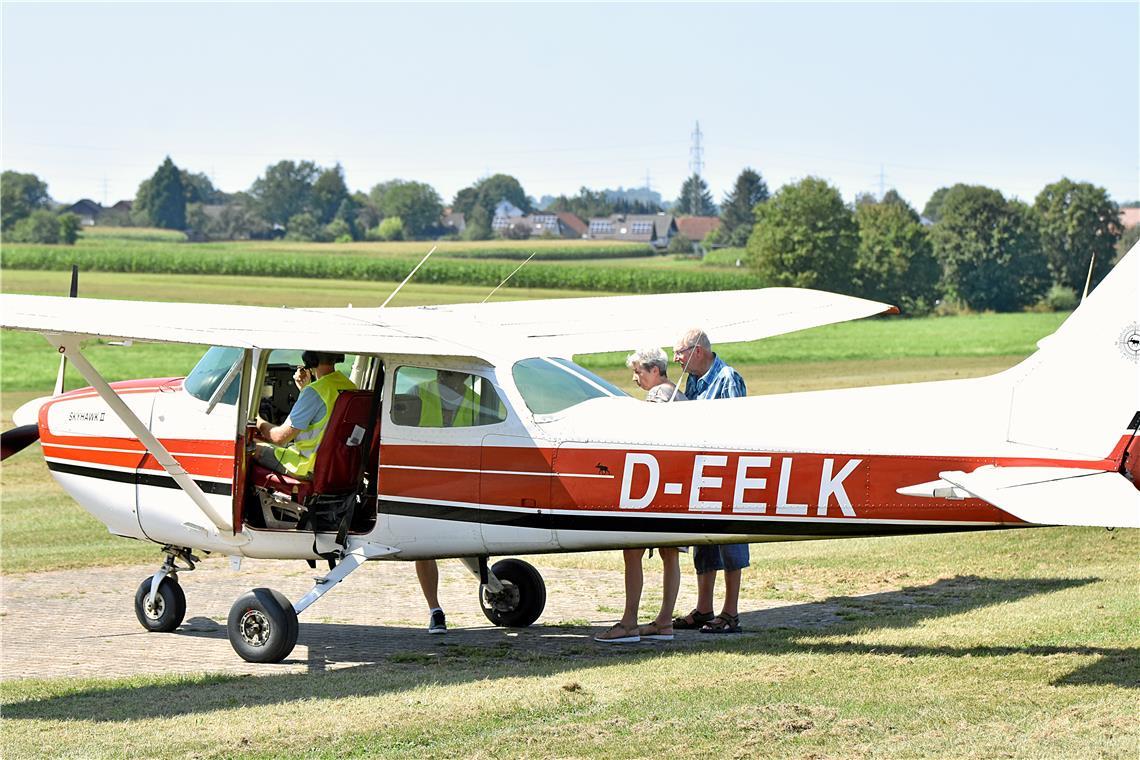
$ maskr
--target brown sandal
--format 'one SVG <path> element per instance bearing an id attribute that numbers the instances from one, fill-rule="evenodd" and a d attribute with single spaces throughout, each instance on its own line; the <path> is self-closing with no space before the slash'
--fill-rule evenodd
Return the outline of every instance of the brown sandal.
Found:
<path id="1" fill-rule="evenodd" d="M 713 611 L 701 612 L 694 608 L 690 613 L 683 617 L 678 617 L 673 620 L 673 628 L 683 630 L 693 630 L 701 628 L 702 625 L 714 619 Z"/>
<path id="2" fill-rule="evenodd" d="M 742 629 L 739 623 L 739 616 L 722 613 L 714 618 L 699 630 L 700 633 L 719 634 L 724 634 L 741 633 Z"/>
<path id="3" fill-rule="evenodd" d="M 674 638 L 673 626 L 671 624 L 666 626 L 660 626 L 654 621 L 639 627 L 638 632 L 642 640 L 672 641 Z"/>

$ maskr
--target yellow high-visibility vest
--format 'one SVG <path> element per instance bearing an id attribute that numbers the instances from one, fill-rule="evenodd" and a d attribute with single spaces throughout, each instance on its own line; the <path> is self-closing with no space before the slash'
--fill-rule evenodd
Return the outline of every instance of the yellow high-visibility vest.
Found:
<path id="1" fill-rule="evenodd" d="M 434 380 L 417 385 L 417 394 L 421 402 L 419 427 L 443 427 L 443 411 L 438 380 Z M 478 402 L 473 388 L 465 388 L 462 405 L 456 410 L 450 426 L 455 427 L 472 426 L 476 425 L 476 415 L 478 411 Z"/>
<path id="2" fill-rule="evenodd" d="M 275 450 L 275 455 L 288 474 L 301 479 L 308 479 L 314 467 L 316 450 L 319 446 L 332 413 L 337 396 L 342 390 L 356 390 L 355 384 L 339 371 L 334 371 L 314 381 L 308 386 L 318 394 L 325 406 L 324 415 L 309 427 L 301 430 L 288 447 L 280 447 Z"/>

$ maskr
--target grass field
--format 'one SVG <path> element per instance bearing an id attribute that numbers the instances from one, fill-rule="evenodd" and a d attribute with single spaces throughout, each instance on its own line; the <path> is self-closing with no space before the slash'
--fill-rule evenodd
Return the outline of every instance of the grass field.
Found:
<path id="1" fill-rule="evenodd" d="M 753 566 L 744 573 L 745 594 L 793 605 L 748 636 L 683 648 L 600 649 L 586 642 L 553 655 L 516 647 L 441 646 L 436 657 L 392 655 L 379 663 L 323 672 L 251 677 L 217 675 L 206 661 L 198 673 L 121 678 L 0 681 L 0 753 L 6 758 L 72 757 L 327 758 L 356 757 L 648 757 L 671 753 L 739 757 L 1136 758 L 1140 737 L 1136 716 L 1140 710 L 1140 531 L 1044 530 L 753 546 Z M 743 372 L 752 393 L 988 374 L 1015 363 L 1062 319 L 1055 315 L 1006 315 L 917 320 L 867 320 L 724 350 Z M 72 566 L 82 586 L 86 566 L 157 561 L 150 545 L 113 538 L 54 485 L 34 447 L 0 466 L 0 566 L 5 575 Z M 91 274 L 82 283 L 88 295 L 230 301 L 235 294 L 269 305 L 290 294 L 289 283 Z M 54 356 L 23 336 L 3 335 L 0 414 L 6 427 L 13 407 L 42 389 L 40 375 L 54 379 Z M 95 364 L 115 376 L 181 374 L 194 356 L 135 347 L 94 349 Z M 621 588 L 620 554 L 609 552 L 538 557 L 536 565 L 591 573 L 609 589 Z M 5 272 L 5 292 L 60 292 L 52 273 Z M 407 303 L 481 299 L 486 289 L 406 291 Z M 368 301 L 370 283 L 328 283 L 320 305 L 339 305 L 338 297 Z M 619 354 L 584 359 L 632 391 Z M 686 569 L 679 606 L 691 603 L 695 584 Z M 823 607 L 837 611 L 809 625 L 793 622 Z M 59 621 L 89 636 L 99 620 Z M 657 593 L 649 566 L 647 600 Z"/>

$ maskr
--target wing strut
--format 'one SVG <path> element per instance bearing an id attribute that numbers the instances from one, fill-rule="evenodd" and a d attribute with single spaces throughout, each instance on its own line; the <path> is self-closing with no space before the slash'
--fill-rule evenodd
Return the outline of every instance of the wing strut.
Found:
<path id="1" fill-rule="evenodd" d="M 200 487 L 90 363 L 79 349 L 79 336 L 51 334 L 45 334 L 45 338 L 79 371 L 136 437 L 143 443 L 147 450 L 190 498 L 217 529 L 221 540 L 245 543 L 225 534 L 233 534 L 233 528 L 229 520 L 212 505 Z"/>

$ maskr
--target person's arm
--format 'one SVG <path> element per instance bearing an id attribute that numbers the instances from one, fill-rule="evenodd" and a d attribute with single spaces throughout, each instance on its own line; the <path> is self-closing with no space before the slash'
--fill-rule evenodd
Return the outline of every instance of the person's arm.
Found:
<path id="1" fill-rule="evenodd" d="M 297 436 L 300 431 L 288 424 L 288 420 L 280 426 L 273 426 L 267 421 L 259 419 L 257 423 L 257 428 L 258 438 L 278 446 L 286 446 Z"/>
<path id="2" fill-rule="evenodd" d="M 281 425 L 275 426 L 266 421 L 259 419 L 257 425 L 258 437 L 277 446 L 285 446 L 292 442 L 301 431 L 306 429 L 323 416 L 325 411 L 323 402 L 318 394 L 308 386 L 301 392 L 288 417 Z"/>

